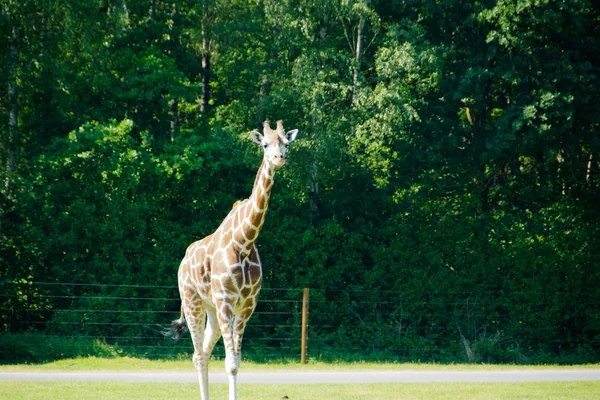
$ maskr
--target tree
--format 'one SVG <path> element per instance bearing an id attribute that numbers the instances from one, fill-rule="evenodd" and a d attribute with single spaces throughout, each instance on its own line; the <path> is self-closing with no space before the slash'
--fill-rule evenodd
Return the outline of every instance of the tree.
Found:
<path id="1" fill-rule="evenodd" d="M 261 241 L 266 285 L 318 288 L 314 326 L 327 326 L 316 334 L 324 340 L 343 339 L 346 344 L 403 357 L 441 358 L 459 352 L 488 359 L 518 358 L 519 354 L 597 353 L 597 314 L 590 305 L 600 296 L 597 266 L 600 170 L 598 101 L 600 43 L 597 8 L 582 0 L 565 4 L 545 1 L 422 2 L 418 1 L 179 1 L 3 2 L 0 14 L 0 117 L 3 196 L 0 200 L 0 269 L 7 282 L 18 282 L 7 307 L 35 309 L 38 317 L 51 318 L 52 303 L 19 294 L 34 279 L 149 283 L 174 280 L 173 270 L 188 243 L 214 230 L 234 201 L 248 196 L 260 156 L 248 143 L 247 132 L 268 119 L 301 129 L 287 167 L 279 172 Z M 384 292 L 394 308 L 369 307 Z M 120 288 L 131 297 L 140 292 Z"/>

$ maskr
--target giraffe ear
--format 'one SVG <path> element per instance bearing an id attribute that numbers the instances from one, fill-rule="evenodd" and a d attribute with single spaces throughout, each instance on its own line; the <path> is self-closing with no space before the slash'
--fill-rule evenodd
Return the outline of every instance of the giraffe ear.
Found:
<path id="1" fill-rule="evenodd" d="M 294 129 L 287 132 L 285 136 L 289 143 L 293 142 L 296 138 L 298 131 L 298 129 Z"/>
<path id="2" fill-rule="evenodd" d="M 256 131 L 252 131 L 251 134 L 251 136 L 254 142 L 260 145 L 261 143 L 262 145 L 263 136 L 260 132 Z"/>

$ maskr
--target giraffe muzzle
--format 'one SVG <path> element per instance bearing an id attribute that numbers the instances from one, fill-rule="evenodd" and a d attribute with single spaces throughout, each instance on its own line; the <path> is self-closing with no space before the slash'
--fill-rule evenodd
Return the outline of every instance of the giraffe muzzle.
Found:
<path id="1" fill-rule="evenodd" d="M 280 155 L 282 156 L 277 156 L 273 157 L 272 162 L 272 163 L 275 167 L 279 168 L 285 165 L 286 161 L 285 156 Z"/>

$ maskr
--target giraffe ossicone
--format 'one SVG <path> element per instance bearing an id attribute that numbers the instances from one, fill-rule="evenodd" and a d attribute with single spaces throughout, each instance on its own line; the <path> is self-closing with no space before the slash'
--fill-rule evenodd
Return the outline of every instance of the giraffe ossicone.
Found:
<path id="1" fill-rule="evenodd" d="M 249 198 L 235 203 L 229 213 L 214 233 L 189 245 L 178 270 L 178 283 L 181 300 L 181 317 L 173 322 L 170 331 L 177 337 L 187 325 L 194 345 L 193 361 L 198 373 L 202 400 L 208 400 L 208 360 L 217 341 L 222 335 L 226 353 L 225 368 L 229 378 L 229 400 L 237 399 L 237 375 L 240 365 L 242 340 L 246 325 L 256 306 L 262 282 L 262 266 L 256 246 L 256 241 L 265 219 L 276 169 L 285 165 L 288 145 L 296 139 L 298 129 L 285 132 L 282 121 L 277 121 L 277 128 L 273 131 L 267 120 L 263 125 L 263 133 L 251 131 L 252 140 L 263 147 L 263 160 L 256 176 L 252 192 Z"/>

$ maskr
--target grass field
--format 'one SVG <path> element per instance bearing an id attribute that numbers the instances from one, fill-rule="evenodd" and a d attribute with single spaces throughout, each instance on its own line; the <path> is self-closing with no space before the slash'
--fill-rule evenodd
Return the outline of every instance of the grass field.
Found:
<path id="1" fill-rule="evenodd" d="M 368 362 L 348 363 L 344 362 L 330 363 L 312 361 L 305 365 L 301 365 L 296 359 L 288 362 L 256 363 L 243 360 L 241 366 L 241 372 L 246 371 L 301 371 L 306 370 L 313 371 L 326 370 L 330 371 L 359 370 L 409 370 L 432 371 L 438 370 L 467 371 L 471 370 L 482 371 L 532 369 L 600 369 L 600 364 L 590 364 L 565 366 L 559 365 L 521 365 L 499 364 L 447 364 L 425 363 L 378 363 Z M 0 365 L 0 372 L 36 372 L 51 371 L 55 372 L 84 371 L 133 371 L 137 372 L 150 371 L 180 371 L 193 372 L 194 368 L 191 360 L 169 361 L 152 360 L 126 357 L 118 358 L 104 358 L 88 357 L 67 359 L 41 364 L 30 364 Z M 225 363 L 221 360 L 210 360 L 209 371 L 222 371 Z"/>
<path id="2" fill-rule="evenodd" d="M 246 384 L 238 386 L 239 400 L 276 400 L 286 396 L 291 400 L 301 399 L 320 400 L 337 400 L 452 399 L 583 399 L 600 399 L 600 381 L 586 382 L 538 382 L 516 383 L 424 383 L 344 384 L 278 385 Z M 164 399 L 200 399 L 197 384 L 181 383 L 140 383 L 118 382 L 77 382 L 73 381 L 57 382 L 36 382 L 0 381 L 0 399 L 86 400 L 111 399 L 143 400 Z M 600 365 L 556 366 L 528 366 L 460 364 L 454 365 L 424 364 L 346 363 L 329 364 L 314 362 L 304 366 L 296 362 L 260 364 L 243 362 L 240 374 L 249 371 L 354 370 L 445 370 L 449 371 L 480 370 L 557 369 L 600 369 Z M 52 371 L 56 372 L 109 371 L 193 371 L 192 361 L 153 361 L 129 358 L 104 359 L 96 358 L 79 358 L 34 365 L 0 365 L 0 372 Z M 227 397 L 227 384 L 210 384 L 211 399 L 222 399 Z M 211 361 L 210 370 L 223 371 L 223 361 Z"/>
<path id="3" fill-rule="evenodd" d="M 535 383 L 495 383 L 391 384 L 313 385 L 242 385 L 238 387 L 239 400 L 276 400 L 286 396 L 291 400 L 364 400 L 425 399 L 429 400 L 448 399 L 479 399 L 483 400 L 510 399 L 568 399 L 595 400 L 600 398 L 600 382 L 551 382 Z M 39 399 L 50 400 L 97 400 L 101 399 L 154 400 L 182 400 L 199 399 L 198 386 L 193 384 L 100 382 L 12 382 L 0 381 L 0 399 L 21 400 Z M 217 399 L 227 398 L 227 386 L 223 384 L 210 384 L 210 398 Z"/>

